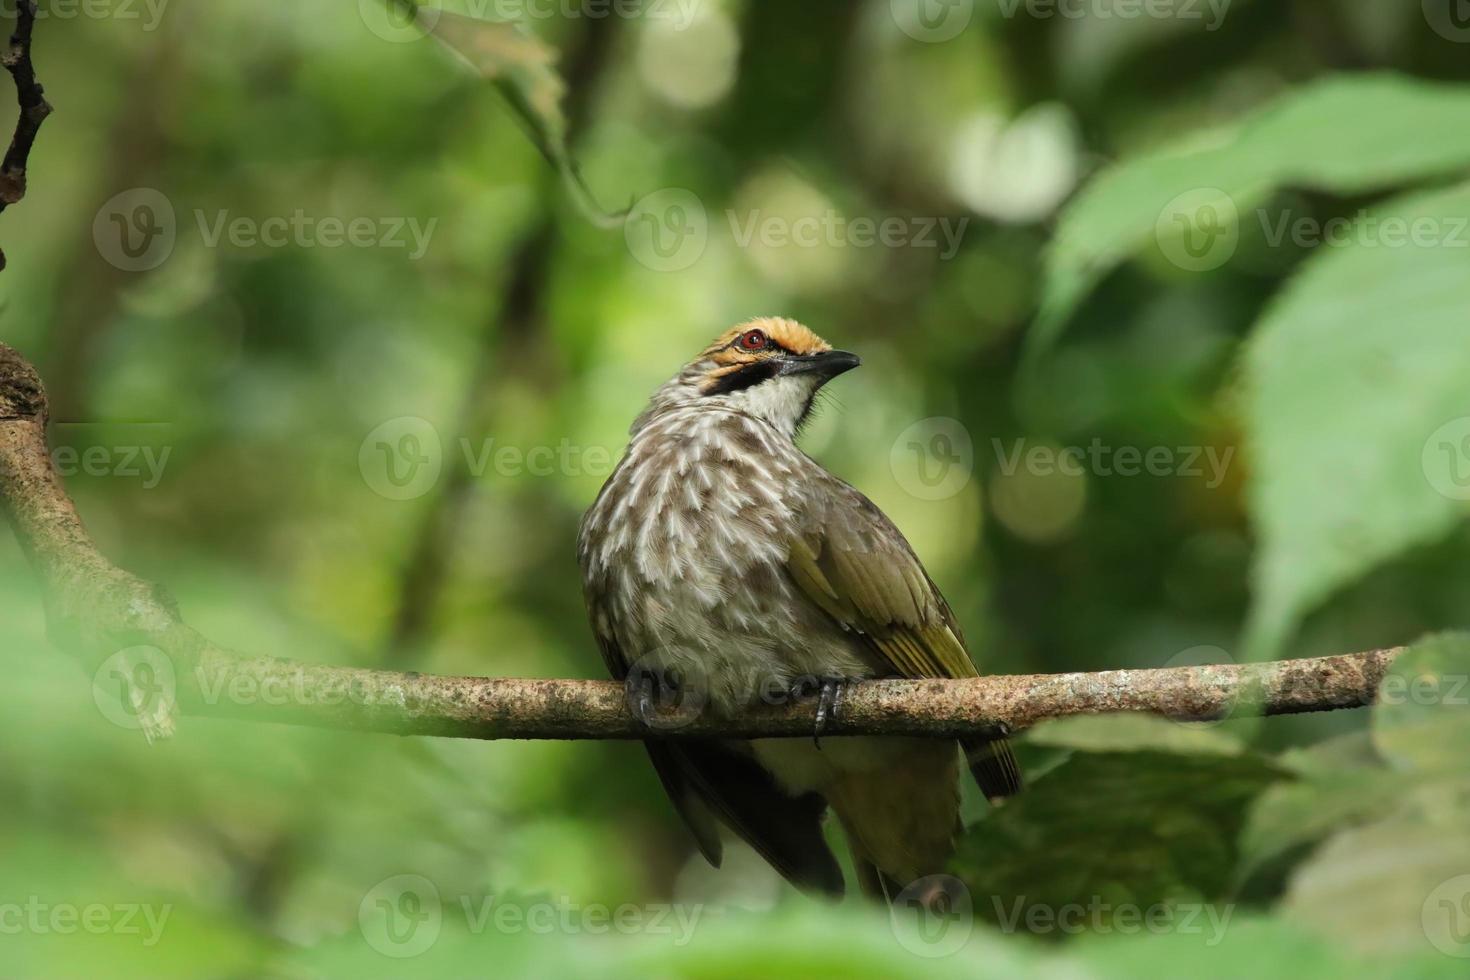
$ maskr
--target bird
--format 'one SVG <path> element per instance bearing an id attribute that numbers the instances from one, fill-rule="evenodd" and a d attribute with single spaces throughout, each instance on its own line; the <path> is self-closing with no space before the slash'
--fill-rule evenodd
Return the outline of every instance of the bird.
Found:
<path id="1" fill-rule="evenodd" d="M 801 450 L 796 442 L 824 385 L 861 364 L 856 354 L 836 349 L 795 319 L 762 316 L 726 330 L 657 390 L 630 427 L 628 446 L 580 523 L 577 552 L 590 624 L 609 673 L 627 685 L 631 707 L 653 729 L 667 699 L 730 719 L 763 700 L 796 695 L 818 699 L 815 738 L 644 739 L 659 780 L 705 859 L 718 868 L 723 857 L 722 822 L 802 892 L 841 897 L 844 875 L 822 832 L 830 808 L 846 836 L 859 889 L 873 899 L 893 903 L 909 888 L 944 872 L 961 829 L 959 773 L 964 760 L 988 799 L 997 803 L 1021 790 L 1020 772 L 1004 738 L 955 740 L 890 736 L 819 737 L 849 684 L 866 679 L 971 677 L 978 675 L 955 615 L 902 533 L 874 503 Z"/>

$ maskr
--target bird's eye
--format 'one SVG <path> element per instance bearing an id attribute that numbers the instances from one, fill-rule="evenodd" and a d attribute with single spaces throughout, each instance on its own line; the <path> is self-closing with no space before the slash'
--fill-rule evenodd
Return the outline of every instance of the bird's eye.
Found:
<path id="1" fill-rule="evenodd" d="M 742 334 L 738 342 L 741 347 L 748 351 L 756 351 L 763 350 L 769 345 L 767 335 L 759 329 L 753 329 Z"/>

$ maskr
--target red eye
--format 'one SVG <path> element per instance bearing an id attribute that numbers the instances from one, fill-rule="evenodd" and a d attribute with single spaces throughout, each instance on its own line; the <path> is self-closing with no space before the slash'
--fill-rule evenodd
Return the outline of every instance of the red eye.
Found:
<path id="1" fill-rule="evenodd" d="M 765 333 L 757 328 L 746 332 L 739 338 L 739 343 L 742 348 L 749 351 L 757 351 L 765 349 L 768 345 L 768 339 Z"/>

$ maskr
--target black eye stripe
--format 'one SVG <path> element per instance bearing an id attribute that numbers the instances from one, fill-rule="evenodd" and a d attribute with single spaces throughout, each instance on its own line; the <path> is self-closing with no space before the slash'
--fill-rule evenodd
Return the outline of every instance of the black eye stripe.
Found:
<path id="1" fill-rule="evenodd" d="M 722 376 L 703 393 L 710 396 L 743 390 L 770 379 L 779 372 L 781 365 L 773 360 L 763 360 L 746 366 Z"/>

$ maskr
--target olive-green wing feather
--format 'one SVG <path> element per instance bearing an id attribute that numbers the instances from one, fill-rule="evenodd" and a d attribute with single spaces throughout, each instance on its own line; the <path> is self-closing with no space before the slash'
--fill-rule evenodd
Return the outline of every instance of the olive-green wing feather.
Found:
<path id="1" fill-rule="evenodd" d="M 854 488 L 835 480 L 822 508 L 809 514 L 802 532 L 792 537 L 787 565 L 791 577 L 805 595 L 849 632 L 868 650 L 884 675 L 918 678 L 956 678 L 979 676 L 952 611 L 898 529 L 876 506 Z M 974 776 L 987 796 L 994 799 L 1012 795 L 1020 789 L 1019 771 L 1004 739 L 963 741 Z"/>

